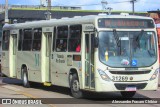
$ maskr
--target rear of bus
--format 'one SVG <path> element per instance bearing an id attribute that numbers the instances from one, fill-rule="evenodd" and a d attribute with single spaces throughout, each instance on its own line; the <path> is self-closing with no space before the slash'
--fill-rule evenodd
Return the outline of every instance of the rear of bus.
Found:
<path id="1" fill-rule="evenodd" d="M 96 60 L 96 69 L 98 73 L 97 74 L 95 79 L 96 83 L 96 91 L 102 92 L 109 91 L 120 91 L 123 97 L 133 97 L 137 90 L 157 90 L 158 84 L 158 69 L 159 65 L 158 58 L 158 43 L 156 29 L 154 22 L 151 18 L 146 17 L 126 16 L 112 16 L 114 17 L 99 18 L 97 19 L 98 37 L 99 42 L 98 49 L 98 54 Z"/>

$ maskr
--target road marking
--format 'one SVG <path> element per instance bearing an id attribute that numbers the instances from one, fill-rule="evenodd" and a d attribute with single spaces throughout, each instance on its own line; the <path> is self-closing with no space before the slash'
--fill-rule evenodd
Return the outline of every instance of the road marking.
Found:
<path id="1" fill-rule="evenodd" d="M 1 87 L 6 88 L 13 91 L 19 91 L 21 90 L 12 86 L 6 85 L 5 85 Z"/>
<path id="2" fill-rule="evenodd" d="M 29 98 L 37 99 L 35 98 L 38 98 L 34 96 L 25 92 L 20 91 L 16 91 L 16 92 L 21 94 Z"/>
<path id="3" fill-rule="evenodd" d="M 16 92 L 28 97 L 31 98 L 36 99 L 34 100 L 38 99 L 38 98 L 28 93 L 20 91 L 16 91 Z M 57 107 L 55 105 L 51 104 L 46 104 L 49 105 L 51 107 Z M 43 102 L 41 103 L 45 103 L 45 104 L 47 103 Z"/>
<path id="4" fill-rule="evenodd" d="M 36 99 L 34 100 L 39 99 L 37 97 L 30 94 L 22 91 L 19 89 L 12 86 L 6 85 L 4 86 L 2 86 L 2 87 L 16 92 L 25 96 L 29 98 Z M 46 104 L 49 105 L 51 107 L 57 107 L 55 105 L 51 104 Z M 43 102 L 41 102 L 45 104 L 47 103 Z"/>

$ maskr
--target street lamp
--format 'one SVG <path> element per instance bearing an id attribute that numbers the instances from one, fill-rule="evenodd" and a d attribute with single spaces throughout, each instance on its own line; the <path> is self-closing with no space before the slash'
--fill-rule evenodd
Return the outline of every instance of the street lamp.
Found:
<path id="1" fill-rule="evenodd" d="M 114 9 L 110 7 L 106 8 L 108 9 L 108 15 L 111 15 L 111 10 Z"/>
<path id="2" fill-rule="evenodd" d="M 106 0 L 102 0 L 101 3 L 102 5 L 102 9 L 105 13 L 105 11 L 107 8 L 106 9 L 108 2 Z"/>
<path id="3" fill-rule="evenodd" d="M 48 11 L 44 13 L 45 15 L 46 20 L 50 20 L 51 18 L 51 12 Z"/>

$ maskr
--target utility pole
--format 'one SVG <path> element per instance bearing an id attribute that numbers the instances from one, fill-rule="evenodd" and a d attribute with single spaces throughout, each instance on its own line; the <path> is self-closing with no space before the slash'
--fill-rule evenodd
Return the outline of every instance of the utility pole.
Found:
<path id="1" fill-rule="evenodd" d="M 50 20 L 51 18 L 51 0 L 47 0 L 47 11 L 46 15 L 47 13 L 47 18 L 45 19 Z"/>
<path id="2" fill-rule="evenodd" d="M 130 1 L 132 4 L 132 8 L 133 16 L 135 12 L 134 7 L 134 3 L 138 0 L 132 0 Z"/>
<path id="3" fill-rule="evenodd" d="M 9 23 L 8 14 L 8 0 L 5 0 L 5 24 Z"/>

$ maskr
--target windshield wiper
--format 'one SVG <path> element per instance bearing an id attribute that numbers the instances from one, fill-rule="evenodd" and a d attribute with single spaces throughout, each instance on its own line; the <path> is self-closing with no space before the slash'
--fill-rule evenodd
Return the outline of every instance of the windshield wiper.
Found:
<path id="1" fill-rule="evenodd" d="M 151 57 L 155 56 L 154 50 L 148 50 L 148 53 L 150 56 Z"/>
<path id="2" fill-rule="evenodd" d="M 116 29 L 113 29 L 113 34 L 116 41 L 117 46 L 120 47 L 120 42 L 119 37 L 117 33 Z"/>
<path id="3" fill-rule="evenodd" d="M 142 36 L 144 32 L 143 28 L 141 31 L 137 36 L 135 40 L 136 40 L 136 44 L 140 49 L 140 43 L 139 43 Z"/>

